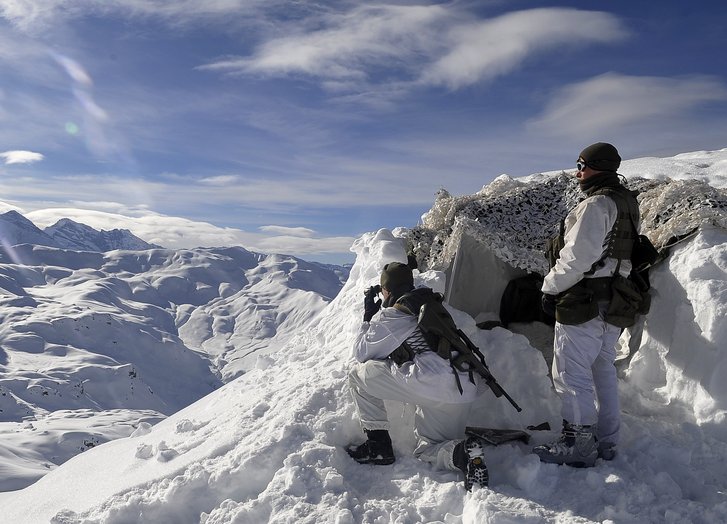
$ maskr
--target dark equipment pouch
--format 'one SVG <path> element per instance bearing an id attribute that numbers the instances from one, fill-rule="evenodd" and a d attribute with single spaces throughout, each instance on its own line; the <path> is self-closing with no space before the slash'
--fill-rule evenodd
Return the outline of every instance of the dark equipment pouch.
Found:
<path id="1" fill-rule="evenodd" d="M 644 309 L 648 312 L 650 305 L 650 296 L 647 291 L 642 292 L 636 282 L 630 278 L 626 278 L 618 274 L 613 277 L 611 286 L 613 294 L 605 317 L 605 321 L 612 325 L 623 328 L 630 327 L 635 323 L 635 319 L 638 314 L 645 314 Z"/>
<path id="2" fill-rule="evenodd" d="M 597 317 L 599 312 L 598 302 L 593 289 L 587 286 L 584 279 L 564 292 L 557 295 L 556 302 L 556 319 L 559 323 L 569 325 L 574 325 L 583 323 Z"/>

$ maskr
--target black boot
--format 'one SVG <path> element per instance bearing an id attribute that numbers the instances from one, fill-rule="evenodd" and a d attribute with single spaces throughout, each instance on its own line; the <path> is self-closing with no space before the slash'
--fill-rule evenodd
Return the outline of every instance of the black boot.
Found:
<path id="1" fill-rule="evenodd" d="M 594 466 L 598 455 L 597 440 L 595 436 L 595 426 L 571 424 L 564 420 L 562 433 L 558 440 L 549 444 L 540 445 L 533 448 L 533 452 L 538 455 L 541 461 L 546 463 L 563 464 L 578 468 Z"/>
<path id="2" fill-rule="evenodd" d="M 465 489 L 470 492 L 475 484 L 483 488 L 488 486 L 489 480 L 489 476 L 487 468 L 484 461 L 483 450 L 486 443 L 481 437 L 471 436 L 456 445 L 453 451 L 453 464 L 465 474 Z"/>
<path id="3" fill-rule="evenodd" d="M 388 431 L 384 430 L 364 430 L 367 436 L 367 441 L 359 445 L 351 445 L 346 447 L 347 453 L 357 462 L 363 464 L 386 465 L 392 464 L 395 460 L 394 454 L 390 437 Z"/>

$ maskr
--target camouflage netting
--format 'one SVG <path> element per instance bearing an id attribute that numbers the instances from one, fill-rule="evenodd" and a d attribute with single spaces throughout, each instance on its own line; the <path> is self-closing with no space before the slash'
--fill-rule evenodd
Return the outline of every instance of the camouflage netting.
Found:
<path id="1" fill-rule="evenodd" d="M 563 172 L 556 175 L 538 175 L 518 180 L 502 175 L 474 195 L 454 197 L 444 190 L 440 191 L 431 210 L 422 217 L 422 224 L 408 231 L 407 239 L 421 269 L 446 270 L 453 258 L 464 233 L 489 246 L 499 258 L 513 266 L 524 270 L 545 274 L 549 268 L 543 254 L 547 239 L 557 234 L 560 222 L 573 207 L 584 198 L 573 176 Z M 639 191 L 638 199 L 641 212 L 641 232 L 647 236 L 657 248 L 662 248 L 693 232 L 699 227 L 711 225 L 727 229 L 727 191 L 696 180 L 657 180 L 632 177 L 627 179 L 628 188 Z"/>

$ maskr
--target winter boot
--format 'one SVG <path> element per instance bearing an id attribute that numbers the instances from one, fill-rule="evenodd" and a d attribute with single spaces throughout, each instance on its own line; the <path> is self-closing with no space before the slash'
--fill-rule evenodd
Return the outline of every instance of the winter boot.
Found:
<path id="1" fill-rule="evenodd" d="M 599 440 L 597 448 L 597 456 L 603 460 L 610 461 L 614 459 L 617 453 L 615 444 L 608 442 L 600 442 Z"/>
<path id="2" fill-rule="evenodd" d="M 594 427 L 590 426 L 571 424 L 564 421 L 562 433 L 559 439 L 553 443 L 536 446 L 533 451 L 544 463 L 565 464 L 574 467 L 590 467 L 594 466 L 598 453 L 595 435 L 593 431 Z"/>
<path id="3" fill-rule="evenodd" d="M 487 487 L 489 482 L 489 477 L 487 468 L 484 461 L 483 450 L 486 443 L 482 438 L 475 436 L 471 436 L 456 445 L 453 451 L 453 464 L 465 474 L 465 489 L 470 492 L 473 486 Z"/>
<path id="4" fill-rule="evenodd" d="M 357 462 L 361 464 L 388 465 L 393 463 L 395 459 L 391 441 L 388 431 L 384 430 L 364 430 L 367 436 L 367 440 L 363 443 L 359 445 L 350 445 L 346 447 L 347 453 Z"/>

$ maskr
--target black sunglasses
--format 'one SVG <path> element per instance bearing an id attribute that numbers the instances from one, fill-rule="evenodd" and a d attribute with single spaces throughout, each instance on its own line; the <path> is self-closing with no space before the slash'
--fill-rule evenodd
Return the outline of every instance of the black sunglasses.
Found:
<path id="1" fill-rule="evenodd" d="M 588 166 L 586 162 L 582 160 L 578 160 L 576 164 L 577 170 L 580 171 L 584 170 Z"/>

